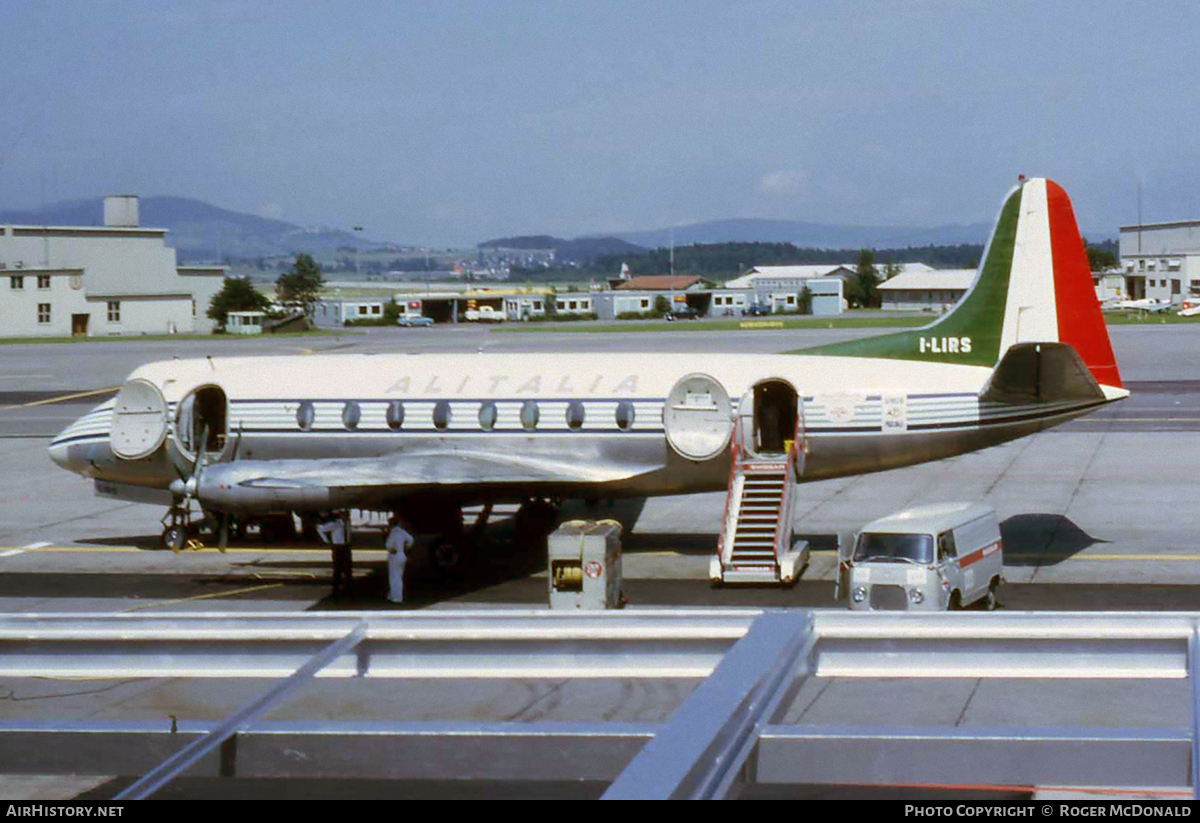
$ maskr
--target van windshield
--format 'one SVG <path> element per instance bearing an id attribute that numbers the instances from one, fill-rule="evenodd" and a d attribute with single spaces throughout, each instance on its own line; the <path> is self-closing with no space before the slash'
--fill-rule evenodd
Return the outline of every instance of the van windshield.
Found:
<path id="1" fill-rule="evenodd" d="M 933 539 L 931 535 L 915 534 L 862 533 L 858 537 L 853 557 L 854 561 L 867 561 L 933 563 Z"/>

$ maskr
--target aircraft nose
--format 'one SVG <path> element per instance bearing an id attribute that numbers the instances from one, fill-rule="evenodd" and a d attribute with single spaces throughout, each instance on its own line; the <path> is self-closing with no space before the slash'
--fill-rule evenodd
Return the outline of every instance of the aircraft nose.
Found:
<path id="1" fill-rule="evenodd" d="M 69 460 L 69 445 L 56 442 L 52 442 L 48 450 L 51 460 L 60 467 L 66 469 L 70 469 Z"/>

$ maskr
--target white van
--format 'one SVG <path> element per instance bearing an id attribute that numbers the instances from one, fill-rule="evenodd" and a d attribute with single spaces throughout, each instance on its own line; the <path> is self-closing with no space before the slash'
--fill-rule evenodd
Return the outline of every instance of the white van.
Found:
<path id="1" fill-rule="evenodd" d="M 848 570 L 849 607 L 854 610 L 888 610 L 937 611 L 959 608 L 981 601 L 984 608 L 995 609 L 997 588 L 1002 581 L 1002 543 L 995 509 L 976 503 L 945 503 L 912 508 L 869 523 L 856 535 L 852 554 L 841 562 Z"/>

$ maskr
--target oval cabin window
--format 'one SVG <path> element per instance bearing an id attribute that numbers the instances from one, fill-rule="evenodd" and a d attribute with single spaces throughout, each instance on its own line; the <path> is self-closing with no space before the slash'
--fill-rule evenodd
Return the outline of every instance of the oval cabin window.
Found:
<path id="1" fill-rule="evenodd" d="M 389 428 L 393 430 L 401 430 L 404 420 L 404 407 L 402 402 L 398 401 L 393 401 L 388 404 L 386 415 L 386 421 Z"/>
<path id="2" fill-rule="evenodd" d="M 531 431 L 536 429 L 539 419 L 539 408 L 536 402 L 531 400 L 527 400 L 522 404 L 520 416 L 522 427 L 526 430 Z"/>
<path id="3" fill-rule="evenodd" d="M 573 430 L 580 430 L 584 424 L 585 412 L 582 402 L 578 401 L 571 401 L 568 406 L 566 412 L 566 422 L 569 428 Z"/>
<path id="4" fill-rule="evenodd" d="M 635 417 L 635 412 L 633 402 L 626 400 L 618 403 L 615 413 L 615 420 L 619 429 L 623 431 L 631 431 Z"/>
<path id="5" fill-rule="evenodd" d="M 479 422 L 482 429 L 488 431 L 492 430 L 496 424 L 497 416 L 497 408 L 495 402 L 487 401 L 481 405 L 479 412 Z"/>
<path id="6" fill-rule="evenodd" d="M 449 401 L 439 401 L 435 406 L 433 412 L 433 425 L 439 430 L 444 430 L 448 427 L 451 417 L 451 411 Z"/>
<path id="7" fill-rule="evenodd" d="M 296 420 L 300 429 L 304 431 L 310 431 L 313 427 L 315 415 L 313 405 L 311 401 L 302 401 L 299 406 L 296 413 Z"/>
<path id="8" fill-rule="evenodd" d="M 342 421 L 345 429 L 350 430 L 354 430 L 358 427 L 361 417 L 361 410 L 357 401 L 349 401 L 344 404 L 342 412 Z"/>

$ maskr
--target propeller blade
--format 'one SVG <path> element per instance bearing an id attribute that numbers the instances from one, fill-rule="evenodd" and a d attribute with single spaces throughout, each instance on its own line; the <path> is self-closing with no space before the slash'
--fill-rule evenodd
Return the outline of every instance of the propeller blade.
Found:
<path id="1" fill-rule="evenodd" d="M 197 445 L 196 459 L 192 471 L 192 477 L 198 477 L 203 468 L 203 464 L 206 453 L 206 449 L 209 433 L 209 427 L 205 425 L 200 442 Z"/>
<path id="2" fill-rule="evenodd" d="M 239 422 L 237 435 L 234 446 L 231 458 L 231 462 L 239 459 L 242 443 L 242 424 Z"/>

